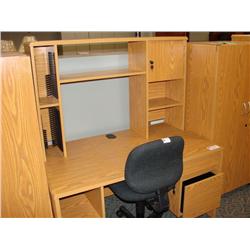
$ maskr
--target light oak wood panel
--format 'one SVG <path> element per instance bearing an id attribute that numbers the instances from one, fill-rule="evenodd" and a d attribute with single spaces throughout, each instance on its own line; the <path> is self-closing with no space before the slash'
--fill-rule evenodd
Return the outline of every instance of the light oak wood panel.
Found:
<path id="1" fill-rule="evenodd" d="M 148 41 L 148 68 L 149 82 L 177 79 L 183 79 L 184 77 L 185 54 L 186 46 L 186 42 L 180 41 Z M 152 69 L 150 61 L 154 62 L 153 63 L 153 67 Z"/>
<path id="2" fill-rule="evenodd" d="M 152 99 L 149 100 L 149 111 L 157 110 L 160 109 L 173 107 L 180 106 L 183 104 L 172 99 L 165 97 L 162 98 L 158 98 Z"/>
<path id="3" fill-rule="evenodd" d="M 86 192 L 86 196 L 90 202 L 97 212 L 100 218 L 101 217 L 105 217 L 105 208 L 104 193 L 104 189 L 105 188 L 102 187 Z"/>
<path id="4" fill-rule="evenodd" d="M 18 56 L 14 57 L 8 57 L 0 58 L 2 77 L 2 140 L 3 144 L 2 153 L 2 217 L 52 217 L 45 169 L 43 161 L 43 154 L 40 140 L 38 118 L 37 114 L 34 94 L 30 61 L 29 57 L 25 56 Z"/>
<path id="5" fill-rule="evenodd" d="M 45 137 L 47 136 L 47 141 L 50 142 L 52 141 L 52 132 L 50 122 L 49 113 L 49 109 L 47 108 L 45 109 L 41 109 L 40 112 L 41 118 L 41 122 L 43 138 L 42 142 L 43 147 L 45 147 L 44 144 L 45 139 L 46 139 Z M 47 131 L 46 132 L 46 136 L 43 134 L 43 130 Z"/>
<path id="6" fill-rule="evenodd" d="M 165 110 L 165 123 L 166 123 L 179 129 L 184 129 L 184 106 L 176 105 L 175 107 L 171 107 Z"/>
<path id="7" fill-rule="evenodd" d="M 165 93 L 167 97 L 178 101 L 185 105 L 185 92 L 186 92 L 185 88 L 186 83 L 186 79 L 184 78 L 185 79 L 175 80 L 170 80 L 166 82 L 165 89 Z M 185 56 L 183 59 L 184 63 L 186 60 Z"/>
<path id="8" fill-rule="evenodd" d="M 39 98 L 39 102 L 41 110 L 42 109 L 52 107 L 57 107 L 59 106 L 58 99 L 53 96 L 46 96 L 48 97 L 43 97 Z"/>
<path id="9" fill-rule="evenodd" d="M 185 97 L 185 85 L 184 80 L 168 80 L 170 81 L 166 81 L 149 83 L 148 87 L 149 89 L 149 99 L 161 98 L 165 97 L 173 99 L 182 103 L 184 103 Z"/>
<path id="10" fill-rule="evenodd" d="M 205 153 L 198 157 L 194 160 L 186 162 L 184 171 L 183 172 L 182 180 L 186 180 L 191 178 L 208 172 L 212 172 L 216 174 L 220 173 L 222 170 L 222 164 L 223 154 L 221 148 L 220 148 L 213 150 L 209 150 Z"/>
<path id="11" fill-rule="evenodd" d="M 35 48 L 33 52 L 34 54 L 34 61 L 35 65 L 34 69 L 36 72 L 36 82 L 38 94 L 39 97 L 46 97 L 48 96 L 46 86 L 46 75 L 50 74 L 49 73 L 48 56 L 48 52 L 53 52 L 53 47 L 38 47 L 40 48 Z"/>
<path id="12" fill-rule="evenodd" d="M 185 187 L 184 200 L 183 217 L 196 217 L 220 206 L 220 198 L 223 186 L 223 175 L 222 173 L 197 182 L 196 182 Z"/>
<path id="13" fill-rule="evenodd" d="M 144 41 L 142 42 L 129 42 L 128 45 L 128 61 L 129 69 L 133 71 L 141 71 L 145 72 L 146 70 L 146 42 Z"/>
<path id="14" fill-rule="evenodd" d="M 132 76 L 141 75 L 145 74 L 145 71 L 140 71 L 125 69 L 118 69 L 114 70 L 110 70 L 100 71 L 81 73 L 71 74 L 64 75 L 60 75 L 60 82 L 61 84 L 74 83 L 87 81 L 98 80 L 115 78 L 119 78 Z"/>
<path id="15" fill-rule="evenodd" d="M 163 109 L 159 110 L 156 110 L 148 112 L 148 119 L 149 123 L 151 121 L 162 119 L 165 119 L 165 110 Z"/>
<path id="16" fill-rule="evenodd" d="M 112 190 L 108 187 L 105 187 L 104 190 L 104 196 L 107 197 L 113 195 L 113 194 Z"/>
<path id="17" fill-rule="evenodd" d="M 146 79 L 144 75 L 140 76 L 134 76 L 129 78 L 129 97 L 130 107 L 129 105 L 130 113 L 130 129 L 132 130 L 144 138 L 148 138 L 148 134 L 147 119 L 148 121 L 147 112 L 148 107 L 147 98 L 147 88 Z"/>
<path id="18" fill-rule="evenodd" d="M 99 214 L 95 209 L 92 204 L 89 200 L 85 192 L 84 194 L 79 194 L 69 197 L 60 200 L 61 214 L 62 212 L 61 216 L 64 218 L 100 218 Z"/>
<path id="19" fill-rule="evenodd" d="M 130 130 L 115 133 L 118 137 L 113 140 L 108 139 L 104 136 L 106 135 L 87 138 L 67 143 L 68 151 L 68 158 L 62 158 L 57 148 L 50 148 L 48 151 L 46 166 L 49 182 L 51 192 L 59 197 L 63 197 L 104 186 L 124 180 L 124 169 L 126 160 L 129 153 L 133 148 L 148 141 Z M 150 140 L 154 140 L 163 137 L 178 135 L 183 136 L 185 140 L 184 162 L 197 157 L 207 152 L 207 148 L 211 143 L 191 133 L 191 134 L 164 124 L 162 125 L 156 125 L 151 127 Z"/>
<path id="20" fill-rule="evenodd" d="M 185 129 L 196 133 L 199 135 L 209 139 L 213 138 L 214 124 L 214 120 L 216 100 L 215 101 L 216 93 L 216 73 L 217 61 L 216 46 L 209 45 L 203 44 L 199 44 L 195 45 L 189 44 L 188 49 L 188 63 L 186 95 L 186 108 Z"/>
<path id="21" fill-rule="evenodd" d="M 250 35 L 232 35 L 232 41 L 250 41 Z"/>
<path id="22" fill-rule="evenodd" d="M 247 89 L 250 83 L 249 78 L 249 52 L 250 46 L 246 45 L 238 45 L 236 46 L 220 46 L 218 53 L 218 66 L 217 87 L 217 93 L 216 98 L 217 102 L 215 120 L 216 124 L 214 128 L 214 140 L 218 145 L 222 145 L 224 148 L 225 155 L 223 163 L 223 170 L 225 174 L 225 191 L 229 191 L 240 186 L 249 183 L 248 174 L 248 170 L 243 167 L 241 152 L 245 152 L 247 150 L 246 143 L 246 137 L 242 113 L 242 103 L 247 99 Z"/>
<path id="23" fill-rule="evenodd" d="M 183 37 L 179 36 L 180 37 L 171 36 L 173 37 L 138 37 L 118 38 L 103 38 L 85 39 L 65 40 L 57 40 L 45 41 L 41 41 L 35 42 L 30 44 L 31 47 L 47 46 L 60 45 L 69 45 L 88 44 L 109 43 L 126 43 L 131 42 L 150 41 L 161 41 L 159 40 L 167 41 L 165 40 L 172 41 L 187 41 L 187 37 Z"/>
<path id="24" fill-rule="evenodd" d="M 181 210 L 180 212 L 181 200 L 182 194 L 181 196 L 182 190 L 182 182 L 180 181 L 178 181 L 175 186 L 175 189 L 171 191 L 168 193 L 169 201 L 169 210 L 177 216 L 177 217 L 181 217 L 182 215 Z"/>

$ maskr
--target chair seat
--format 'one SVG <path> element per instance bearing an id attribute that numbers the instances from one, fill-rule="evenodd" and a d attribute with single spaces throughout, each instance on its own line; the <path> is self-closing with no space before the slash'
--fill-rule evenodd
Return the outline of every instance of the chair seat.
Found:
<path id="1" fill-rule="evenodd" d="M 129 188 L 129 187 L 126 182 L 127 181 L 124 181 L 117 183 L 109 186 L 110 188 L 113 192 L 115 194 L 122 200 L 128 202 L 134 202 L 141 201 L 153 198 L 156 196 L 156 192 L 152 193 L 143 194 L 135 192 Z"/>

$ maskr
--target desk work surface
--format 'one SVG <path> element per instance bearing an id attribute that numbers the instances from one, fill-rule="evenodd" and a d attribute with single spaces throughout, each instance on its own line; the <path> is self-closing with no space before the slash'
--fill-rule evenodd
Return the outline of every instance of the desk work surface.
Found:
<path id="1" fill-rule="evenodd" d="M 58 198 L 66 197 L 75 194 L 114 183 L 124 180 L 124 173 L 125 163 L 128 155 L 132 149 L 141 144 L 154 140 L 166 137 L 174 136 L 178 135 L 183 137 L 185 141 L 184 156 L 184 173 L 185 171 L 185 162 L 199 156 L 211 152 L 206 148 L 212 145 L 212 143 L 191 133 L 180 130 L 167 125 L 156 125 L 150 128 L 150 137 L 148 140 L 139 136 L 130 130 L 113 133 L 117 136 L 115 139 L 109 139 L 104 135 L 87 138 L 79 140 L 73 141 L 67 143 L 68 153 L 68 157 L 64 158 L 57 148 L 53 147 L 48 150 L 47 157 L 46 167 L 50 191 L 52 195 Z"/>

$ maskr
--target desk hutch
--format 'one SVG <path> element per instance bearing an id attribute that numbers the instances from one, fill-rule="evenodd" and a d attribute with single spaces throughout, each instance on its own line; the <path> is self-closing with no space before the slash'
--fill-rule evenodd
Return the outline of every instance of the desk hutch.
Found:
<path id="1" fill-rule="evenodd" d="M 215 216 L 216 207 L 219 207 L 223 184 L 223 174 L 221 170 L 222 156 L 222 148 L 213 146 L 212 142 L 192 133 L 184 131 L 185 96 L 186 90 L 186 57 L 187 43 L 185 37 L 160 37 L 156 38 L 121 38 L 66 40 L 35 42 L 30 45 L 30 50 L 37 115 L 34 119 L 39 127 L 39 144 L 44 159 L 53 213 L 54 217 L 105 217 L 105 197 L 112 194 L 107 185 L 124 180 L 124 170 L 126 158 L 132 149 L 142 143 L 168 136 L 181 135 L 185 139 L 184 162 L 184 172 L 174 191 L 169 192 L 172 213 L 179 217 L 195 217 L 205 213 Z M 61 85 L 88 82 L 95 80 L 129 77 L 130 130 L 115 133 L 117 139 L 108 139 L 105 135 L 95 136 L 74 141 L 66 142 L 65 137 L 61 90 Z M 94 72 L 83 72 L 75 74 L 60 74 L 58 50 L 60 46 L 99 43 L 128 43 L 128 68 L 116 69 Z M 163 123 L 153 125 L 155 121 L 163 121 Z M 6 78 L 6 84 L 10 80 Z M 34 149 L 34 154 L 38 153 Z"/>

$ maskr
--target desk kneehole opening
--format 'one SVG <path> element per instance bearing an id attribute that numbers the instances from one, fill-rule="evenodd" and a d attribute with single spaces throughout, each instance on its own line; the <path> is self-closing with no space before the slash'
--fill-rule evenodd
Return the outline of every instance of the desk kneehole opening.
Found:
<path id="1" fill-rule="evenodd" d="M 223 173 L 216 174 L 212 172 L 208 172 L 199 176 L 183 181 L 182 189 L 181 202 L 180 210 L 184 217 L 196 217 L 219 207 L 223 184 Z"/>
<path id="2" fill-rule="evenodd" d="M 105 213 L 104 194 L 103 187 L 100 187 L 95 189 L 74 195 L 63 198 L 60 199 L 60 203 L 62 215 L 63 218 L 100 218 L 105 217 Z"/>

